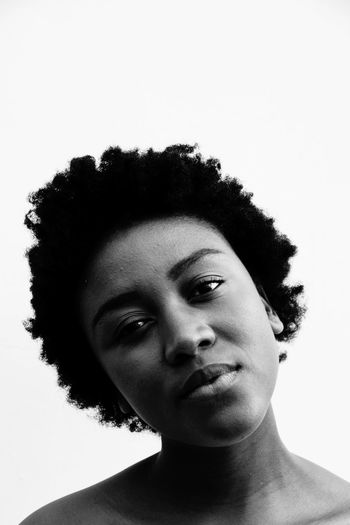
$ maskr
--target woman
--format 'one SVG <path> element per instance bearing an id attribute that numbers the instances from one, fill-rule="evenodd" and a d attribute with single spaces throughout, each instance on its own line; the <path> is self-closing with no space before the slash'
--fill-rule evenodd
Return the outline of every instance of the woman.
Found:
<path id="1" fill-rule="evenodd" d="M 221 177 L 219 163 L 214 159 L 204 160 L 193 146 L 176 145 L 159 152 L 124 151 L 112 147 L 103 154 L 99 168 L 91 157 L 73 159 L 67 172 L 57 174 L 52 182 L 31 196 L 32 209 L 25 218 L 37 241 L 28 254 L 32 275 L 32 301 L 35 317 L 26 324 L 33 337 L 42 339 L 42 359 L 58 368 L 59 384 L 68 390 L 69 400 L 81 408 L 96 407 L 100 423 L 127 427 L 132 431 L 147 430 L 161 435 L 161 451 L 102 482 L 48 504 L 24 520 L 23 524 L 134 524 L 270 524 L 350 523 L 350 484 L 318 466 L 289 452 L 280 440 L 270 402 L 280 363 L 287 355 L 279 352 L 278 341 L 289 341 L 296 334 L 306 309 L 299 301 L 304 287 L 283 284 L 290 270 L 289 260 L 297 248 L 274 228 L 274 221 L 257 208 L 237 180 Z"/>

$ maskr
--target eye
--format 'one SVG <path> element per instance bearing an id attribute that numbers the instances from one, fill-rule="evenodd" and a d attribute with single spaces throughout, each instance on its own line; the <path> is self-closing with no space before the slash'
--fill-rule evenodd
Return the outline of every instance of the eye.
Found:
<path id="1" fill-rule="evenodd" d="M 208 295 L 217 289 L 224 281 L 221 279 L 217 277 L 212 277 L 204 279 L 203 279 L 199 281 L 193 289 L 191 294 L 191 298 L 200 298 L 204 296 L 204 297 Z"/>
<path id="2" fill-rule="evenodd" d="M 124 324 L 117 329 L 115 336 L 117 340 L 126 338 L 134 336 L 138 331 L 142 331 L 142 330 L 150 320 L 151 319 L 139 319 L 130 322 L 126 324 Z"/>

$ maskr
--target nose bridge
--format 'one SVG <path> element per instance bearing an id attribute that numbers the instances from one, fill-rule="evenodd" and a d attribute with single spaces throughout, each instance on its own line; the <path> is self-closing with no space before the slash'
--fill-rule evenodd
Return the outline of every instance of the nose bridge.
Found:
<path id="1" fill-rule="evenodd" d="M 163 311 L 163 328 L 162 332 L 165 357 L 169 362 L 174 363 L 180 356 L 189 355 L 196 355 L 202 349 L 207 348 L 213 345 L 215 340 L 215 333 L 208 323 L 205 312 L 186 304 L 174 303 Z"/>

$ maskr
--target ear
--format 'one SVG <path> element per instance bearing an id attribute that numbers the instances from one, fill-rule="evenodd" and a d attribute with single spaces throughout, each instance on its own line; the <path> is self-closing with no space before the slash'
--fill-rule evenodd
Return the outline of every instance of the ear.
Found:
<path id="1" fill-rule="evenodd" d="M 266 312 L 272 329 L 275 335 L 279 334 L 283 332 L 284 326 L 278 315 L 272 307 L 269 302 L 265 294 L 265 298 L 260 295 L 260 297 L 265 307 Z"/>
<path id="2" fill-rule="evenodd" d="M 133 410 L 132 408 L 126 399 L 125 399 L 119 391 L 118 398 L 118 405 L 122 413 L 127 414 L 131 413 Z"/>

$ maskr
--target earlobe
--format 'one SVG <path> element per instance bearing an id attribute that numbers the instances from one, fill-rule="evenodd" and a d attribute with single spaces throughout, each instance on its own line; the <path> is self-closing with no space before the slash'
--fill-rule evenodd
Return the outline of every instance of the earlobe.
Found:
<path id="1" fill-rule="evenodd" d="M 277 335 L 283 332 L 284 328 L 284 326 L 282 322 L 279 318 L 277 314 L 273 311 L 273 317 L 271 317 L 269 316 L 270 323 L 272 328 L 275 335 Z"/>
<path id="2" fill-rule="evenodd" d="M 120 409 L 123 414 L 128 414 L 132 412 L 132 408 L 128 402 L 126 400 L 120 393 L 118 396 L 118 405 Z"/>
<path id="3" fill-rule="evenodd" d="M 282 333 L 284 329 L 284 326 L 278 315 L 272 307 L 268 301 L 266 297 L 266 299 L 260 296 L 265 308 L 271 327 L 275 335 Z"/>

